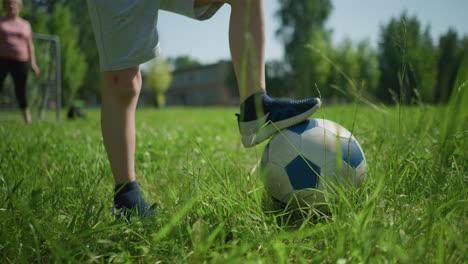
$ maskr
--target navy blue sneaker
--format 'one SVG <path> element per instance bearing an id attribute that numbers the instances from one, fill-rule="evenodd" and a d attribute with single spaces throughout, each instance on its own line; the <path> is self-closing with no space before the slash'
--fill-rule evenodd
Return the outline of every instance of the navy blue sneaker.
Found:
<path id="1" fill-rule="evenodd" d="M 245 147 L 251 147 L 260 143 L 269 138 L 281 130 L 295 125 L 307 119 L 320 108 L 321 102 L 319 98 L 312 98 L 300 100 L 274 99 L 270 97 L 263 91 L 250 96 L 241 105 L 241 114 L 237 114 L 239 127 L 242 138 L 242 142 Z"/>
<path id="2" fill-rule="evenodd" d="M 113 212 L 114 216 L 118 219 L 124 218 L 126 221 L 130 221 L 132 217 L 136 216 L 140 218 L 145 218 L 152 217 L 156 215 L 156 209 L 151 206 L 144 200 L 137 182 L 135 181 L 124 184 L 116 185 L 115 189 L 114 204 Z"/>

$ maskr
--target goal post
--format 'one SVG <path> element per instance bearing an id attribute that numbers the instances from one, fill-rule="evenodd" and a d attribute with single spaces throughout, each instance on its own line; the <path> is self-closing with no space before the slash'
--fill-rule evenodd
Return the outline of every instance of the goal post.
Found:
<path id="1" fill-rule="evenodd" d="M 45 41 L 50 43 L 49 48 L 49 53 L 51 57 L 48 62 L 48 69 L 46 79 L 44 86 L 42 90 L 42 102 L 40 103 L 39 114 L 39 119 L 43 119 L 45 111 L 50 108 L 53 108 L 53 105 L 49 104 L 49 100 L 52 89 L 55 90 L 55 104 L 56 120 L 60 120 L 60 116 L 62 104 L 61 99 L 62 95 L 61 78 L 61 59 L 60 40 L 58 36 L 54 35 L 49 35 L 34 33 L 33 38 L 36 42 L 41 41 Z"/>

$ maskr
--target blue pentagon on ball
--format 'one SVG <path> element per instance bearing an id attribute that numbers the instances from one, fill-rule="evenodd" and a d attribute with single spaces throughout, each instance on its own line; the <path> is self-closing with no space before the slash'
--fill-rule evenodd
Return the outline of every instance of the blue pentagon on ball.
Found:
<path id="1" fill-rule="evenodd" d="M 357 142 L 353 139 L 349 140 L 351 139 L 342 138 L 341 140 L 340 138 L 341 149 L 342 159 L 353 168 L 357 168 L 362 162 L 364 158 L 363 154 L 359 147 Z"/>
<path id="2" fill-rule="evenodd" d="M 300 135 L 306 131 L 311 129 L 317 127 L 317 121 L 313 119 L 309 119 L 294 126 L 287 128 L 287 130 L 291 131 L 299 135 Z"/>
<path id="3" fill-rule="evenodd" d="M 320 175 L 320 167 L 315 164 L 309 160 L 299 155 L 285 167 L 286 172 L 289 178 L 290 182 L 294 189 L 298 190 L 302 189 L 311 188 L 316 188 L 318 181 L 318 175 Z"/>

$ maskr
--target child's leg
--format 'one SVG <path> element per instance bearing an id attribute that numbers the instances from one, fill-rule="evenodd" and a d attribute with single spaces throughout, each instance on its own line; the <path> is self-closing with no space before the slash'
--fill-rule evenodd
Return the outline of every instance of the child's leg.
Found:
<path id="1" fill-rule="evenodd" d="M 135 181 L 134 163 L 135 143 L 135 116 L 136 106 L 141 86 L 141 75 L 138 67 L 134 67 L 128 69 L 116 71 L 102 72 L 103 84 L 103 92 L 101 118 L 102 132 L 105 146 L 115 180 L 116 184 L 122 184 L 128 182 Z"/>
<path id="2" fill-rule="evenodd" d="M 240 110 L 239 126 L 244 146 L 249 147 L 258 144 L 273 135 L 279 130 L 299 123 L 305 120 L 319 108 L 321 103 L 317 97 L 304 100 L 281 100 L 270 98 L 265 91 L 265 36 L 264 5 L 263 0 L 195 0 L 195 7 L 200 7 L 207 4 L 220 3 L 227 3 L 231 5 L 231 11 L 229 37 L 231 54 L 238 83 L 241 103 Z"/>
<path id="3" fill-rule="evenodd" d="M 135 115 L 136 107 L 142 83 L 141 75 L 138 66 L 123 70 L 106 72 L 102 73 L 104 87 L 103 94 L 101 116 L 101 124 L 104 143 L 116 184 L 114 202 L 116 209 L 124 209 L 137 210 L 138 215 L 145 216 L 152 213 L 149 209 L 149 206 L 143 198 L 138 185 L 135 180 L 134 157 L 135 151 Z M 130 218 L 131 212 L 126 212 L 123 216 Z"/>
<path id="4" fill-rule="evenodd" d="M 116 184 L 115 189 L 114 204 L 117 209 L 127 209 L 123 216 L 129 218 L 137 210 L 138 216 L 147 216 L 154 213 L 143 198 L 135 178 L 134 158 L 135 150 L 135 113 L 142 80 L 138 65 L 143 63 L 155 57 L 158 50 L 158 35 L 156 29 L 157 18 L 160 1 L 150 0 L 132 0 L 130 5 L 129 1 L 101 0 L 88 0 L 87 4 L 99 54 L 103 83 L 103 92 L 101 116 L 101 121 L 104 144 Z"/>
<path id="5" fill-rule="evenodd" d="M 248 97 L 257 92 L 265 90 L 265 29 L 263 0 L 231 0 L 230 3 L 232 8 L 230 22 L 229 36 L 231 55 L 235 70 L 238 76 L 240 100 L 244 102 Z"/>
<path id="6" fill-rule="evenodd" d="M 227 3 L 231 5 L 231 11 L 229 31 L 229 38 L 231 55 L 239 86 L 240 100 L 242 102 L 254 93 L 265 90 L 265 50 L 265 36 L 264 7 L 263 0 L 195 0 L 195 7 L 200 7 L 204 5 L 215 3 Z"/>

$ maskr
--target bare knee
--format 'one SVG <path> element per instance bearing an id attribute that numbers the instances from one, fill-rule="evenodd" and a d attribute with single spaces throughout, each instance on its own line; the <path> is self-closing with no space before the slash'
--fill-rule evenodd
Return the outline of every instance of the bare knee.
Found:
<path id="1" fill-rule="evenodd" d="M 102 74 L 103 78 L 104 86 L 103 96 L 113 98 L 118 100 L 123 103 L 127 103 L 132 101 L 138 97 L 140 92 L 141 86 L 141 75 L 138 67 L 134 67 L 128 69 L 116 71 L 104 72 Z"/>

